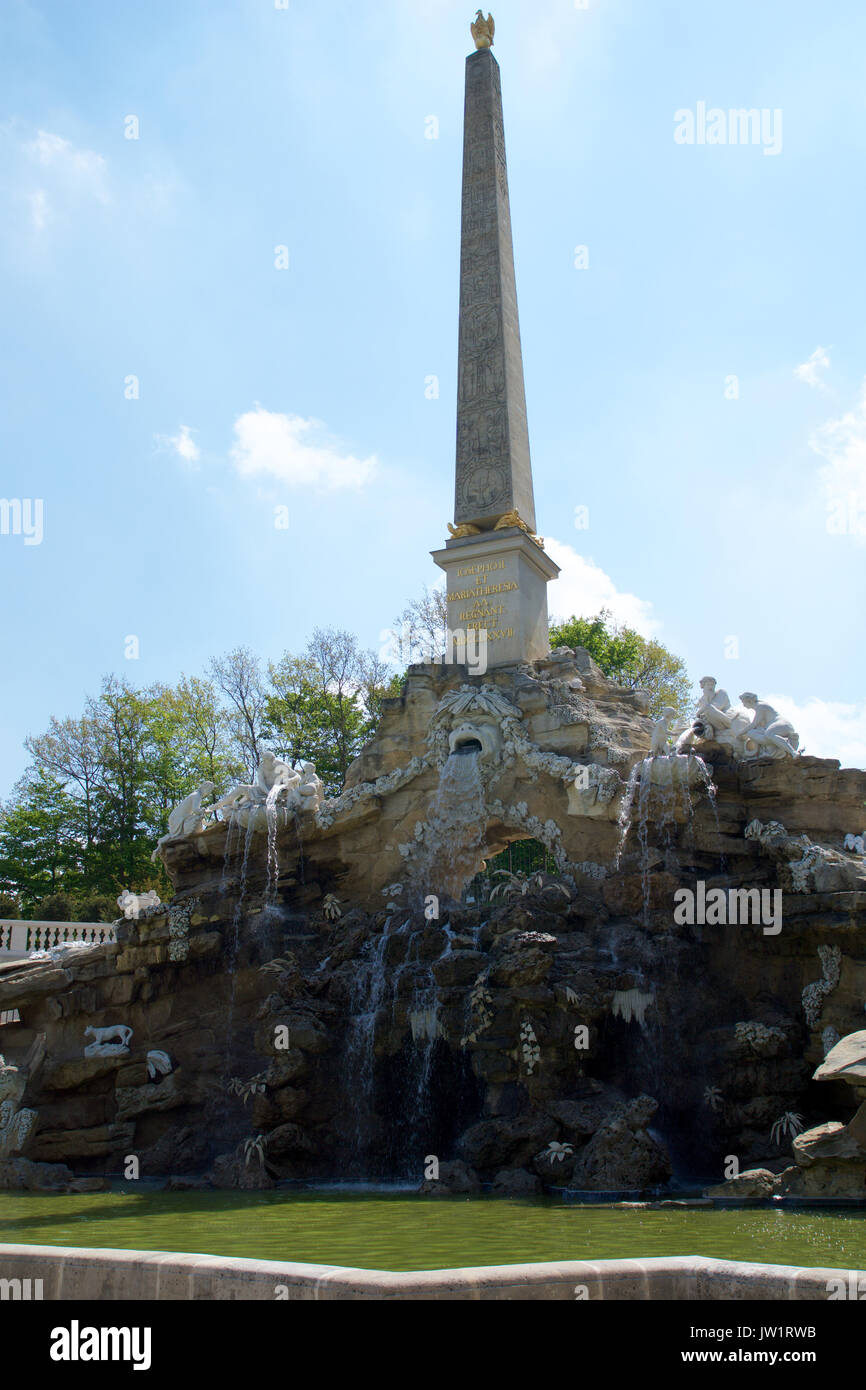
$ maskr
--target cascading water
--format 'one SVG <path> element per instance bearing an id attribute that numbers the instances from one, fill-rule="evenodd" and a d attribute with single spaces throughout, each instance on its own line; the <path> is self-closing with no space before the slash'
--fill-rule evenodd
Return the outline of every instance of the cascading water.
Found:
<path id="1" fill-rule="evenodd" d="M 240 930 L 243 917 L 245 903 L 250 852 L 255 828 L 255 816 L 250 814 L 247 821 L 240 875 L 236 888 L 236 899 L 225 956 L 225 965 L 229 981 L 229 992 L 226 1033 L 226 1046 L 224 1066 L 224 1079 L 226 1087 L 231 1077 L 234 1035 L 234 1023 L 236 984 L 236 972 L 240 943 Z"/>
<path id="2" fill-rule="evenodd" d="M 406 1016 L 411 1036 L 411 1046 L 407 1059 L 407 1126 L 411 1134 L 417 1134 L 429 1118 L 430 1085 L 436 1044 L 441 1036 L 438 989 L 431 961 L 422 960 L 421 953 L 425 930 L 412 932 L 408 942 L 405 961 L 395 977 L 393 987 L 395 1002 L 401 995 L 406 998 Z M 441 955 L 447 954 L 451 949 L 450 938 L 446 932 L 446 945 Z M 404 977 L 408 980 L 410 993 L 403 988 Z"/>
<path id="3" fill-rule="evenodd" d="M 620 835 L 615 860 L 615 868 L 619 868 L 637 808 L 637 836 L 640 849 L 640 861 L 643 898 L 643 917 L 646 925 L 649 920 L 650 898 L 650 824 L 654 826 L 655 847 L 665 852 L 670 868 L 676 869 L 675 832 L 678 819 L 683 819 L 689 834 L 694 812 L 690 789 L 696 778 L 706 792 L 718 820 L 715 803 L 715 790 L 709 768 L 698 755 L 673 753 L 647 757 L 636 764 L 631 773 L 619 820 Z"/>
<path id="4" fill-rule="evenodd" d="M 356 972 L 348 1002 L 349 1015 L 340 1076 L 341 1089 L 352 1098 L 344 1126 L 352 1176 L 357 1180 L 419 1180 L 425 1156 L 452 1141 L 448 1134 L 467 1096 L 466 1058 L 455 1050 L 456 1039 L 446 1037 L 435 965 L 452 951 L 450 928 L 414 915 L 407 919 L 389 918 L 381 935 L 368 942 Z"/>
<path id="5" fill-rule="evenodd" d="M 474 877 L 482 861 L 485 824 L 484 792 L 479 754 L 480 745 L 471 745 L 450 755 L 442 771 L 429 816 L 423 852 L 416 861 L 414 875 L 416 886 L 424 896 L 433 895 L 447 901 L 458 900 L 466 883 Z"/>
<path id="6" fill-rule="evenodd" d="M 281 784 L 275 784 L 268 793 L 265 806 L 267 826 L 267 873 L 264 900 L 265 907 L 272 907 L 275 901 L 279 879 L 279 859 L 277 841 L 277 834 L 280 822 L 279 800 L 285 789 Z M 283 811 L 283 820 L 287 819 L 287 813 Z"/>
<path id="7" fill-rule="evenodd" d="M 343 1093 L 352 1099 L 352 1123 L 350 1127 L 353 1143 L 353 1156 L 358 1177 L 365 1177 L 373 1115 L 373 1095 L 375 1064 L 376 1022 L 385 996 L 386 978 L 385 959 L 394 919 L 388 917 L 381 935 L 369 943 L 354 980 L 349 1003 L 349 1018 L 343 1066 Z"/>

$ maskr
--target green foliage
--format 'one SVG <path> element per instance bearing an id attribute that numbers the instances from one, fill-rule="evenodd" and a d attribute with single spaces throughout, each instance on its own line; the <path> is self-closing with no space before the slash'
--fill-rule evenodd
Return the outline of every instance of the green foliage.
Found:
<path id="1" fill-rule="evenodd" d="M 119 909 L 116 900 L 106 896 L 97 895 L 83 898 L 75 905 L 72 920 L 78 922 L 111 924 L 119 917 Z"/>
<path id="2" fill-rule="evenodd" d="M 684 662 L 655 640 L 645 638 L 633 629 L 616 624 L 608 611 L 604 610 L 591 619 L 573 617 L 567 621 L 551 624 L 550 634 L 551 648 L 583 648 L 593 657 L 605 676 L 623 687 L 648 691 L 651 697 L 650 713 L 658 715 L 665 706 L 672 706 L 681 716 L 687 716 L 692 705 L 691 684 Z"/>
<path id="3" fill-rule="evenodd" d="M 26 774 L 16 787 L 13 800 L 0 811 L 0 890 L 19 899 L 26 916 L 35 903 L 69 885 L 76 885 L 81 879 L 81 812 L 79 803 L 49 771 L 37 768 Z"/>
<path id="4" fill-rule="evenodd" d="M 267 667 L 245 647 L 211 662 L 206 677 L 182 677 L 176 685 L 156 684 L 140 689 L 115 676 L 107 677 L 78 718 L 52 719 L 46 732 L 25 741 L 33 763 L 0 810 L 0 916 L 50 920 L 111 921 L 117 916 L 116 899 L 123 887 L 141 891 L 154 887 L 165 900 L 172 888 L 160 865 L 153 867 L 150 853 L 166 829 L 169 811 L 204 780 L 214 783 L 218 795 L 240 781 L 252 781 L 266 746 L 291 762 L 313 761 L 329 795 L 341 792 L 348 768 L 372 736 L 387 700 L 399 696 L 403 681 L 374 653 L 362 650 L 352 633 L 317 629 L 302 654 L 289 653 Z M 551 627 L 552 646 L 585 647 L 612 681 L 650 690 L 654 710 L 668 703 L 685 713 L 690 685 L 683 664 L 662 646 L 612 622 L 604 612 L 593 619 L 573 619 Z M 397 621 L 400 660 L 429 660 L 444 647 L 445 596 L 437 589 L 406 609 Z M 490 867 L 514 869 L 516 849 Z"/>
<path id="5" fill-rule="evenodd" d="M 49 922 L 67 922 L 71 920 L 73 911 L 73 899 L 65 893 L 56 893 L 46 897 L 36 904 L 33 914 L 33 920 L 39 920 Z"/>
<path id="6" fill-rule="evenodd" d="M 349 766 L 369 740 L 379 720 L 384 699 L 399 692 L 400 678 L 391 675 L 384 663 L 372 653 L 362 651 L 352 633 L 317 629 L 302 656 L 285 655 L 280 663 L 269 668 L 271 691 L 264 704 L 268 736 L 276 751 L 288 761 L 296 762 L 302 759 L 313 761 L 329 795 L 340 794 Z"/>
<path id="7" fill-rule="evenodd" d="M 161 866 L 150 863 L 153 847 L 166 830 L 169 811 L 204 780 L 214 783 L 218 795 L 239 782 L 254 780 L 262 752 L 269 746 L 291 761 L 313 761 L 330 795 L 340 793 L 349 765 L 370 738 L 387 697 L 400 693 L 400 681 L 373 653 L 361 651 L 353 634 L 317 629 L 302 656 L 287 654 L 265 672 L 258 657 L 243 647 L 210 664 L 208 678 L 183 676 L 175 686 L 159 684 L 139 689 L 114 676 L 106 678 L 99 694 L 88 699 L 81 718 L 52 719 L 46 732 L 25 741 L 33 764 L 0 811 L 0 893 L 11 910 L 3 915 L 48 920 L 110 921 L 117 917 L 116 899 L 123 887 L 143 891 L 153 886 L 165 900 L 173 890 Z"/>

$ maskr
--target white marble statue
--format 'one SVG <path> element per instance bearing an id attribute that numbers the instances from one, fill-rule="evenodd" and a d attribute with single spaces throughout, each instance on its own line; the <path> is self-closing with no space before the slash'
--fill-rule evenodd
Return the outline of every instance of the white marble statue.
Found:
<path id="1" fill-rule="evenodd" d="M 155 861 L 162 847 L 171 840 L 183 838 L 201 833 L 213 808 L 204 808 L 202 803 L 206 797 L 214 791 L 214 784 L 209 781 L 203 781 L 196 790 L 188 796 L 170 812 L 168 824 L 168 833 L 160 839 L 151 859 Z"/>
<path id="2" fill-rule="evenodd" d="M 769 704 L 761 701 L 755 693 L 747 692 L 740 696 L 743 707 L 752 712 L 752 722 L 742 736 L 746 746 L 753 745 L 756 751 L 751 756 L 770 756 L 775 758 L 796 757 L 799 746 L 799 737 L 790 722 L 786 720 Z"/>
<path id="3" fill-rule="evenodd" d="M 150 1080 L 155 1080 L 157 1076 L 167 1075 L 171 1073 L 173 1065 L 170 1056 L 162 1050 L 149 1050 L 146 1057 L 148 1076 Z"/>
<path id="4" fill-rule="evenodd" d="M 316 812 L 320 807 L 324 799 L 324 786 L 317 774 L 315 764 L 307 761 L 301 763 L 302 778 L 301 785 L 297 790 L 299 809 L 306 812 Z"/>
<path id="5" fill-rule="evenodd" d="M 116 901 L 125 919 L 130 920 L 137 920 L 143 910 L 161 905 L 161 900 L 154 889 L 144 894 L 135 894 L 125 889 Z"/>
<path id="6" fill-rule="evenodd" d="M 84 1029 L 85 1037 L 92 1034 L 94 1041 L 85 1047 L 84 1053 L 85 1057 L 107 1057 L 123 1055 L 129 1052 L 129 1043 L 133 1035 L 133 1029 L 126 1025 L 116 1025 L 99 1028 L 88 1026 Z"/>
<path id="7" fill-rule="evenodd" d="M 256 784 L 240 784 L 215 803 L 214 811 L 222 813 L 224 817 L 229 818 L 240 811 L 248 811 L 255 807 L 264 805 L 264 798 L 260 787 Z"/>
<path id="8" fill-rule="evenodd" d="M 278 758 L 271 751 L 266 751 L 262 756 L 257 775 L 257 785 L 267 799 L 277 788 L 283 789 L 288 793 L 299 788 L 302 780 L 300 774 L 288 763 Z"/>
<path id="9" fill-rule="evenodd" d="M 799 736 L 788 721 L 782 718 L 774 708 L 749 691 L 740 696 L 740 706 L 732 705 L 727 692 L 719 688 L 715 678 L 707 677 L 700 681 L 702 693 L 691 727 L 677 739 L 676 752 L 688 752 L 696 738 L 704 738 L 730 748 L 741 759 L 768 756 L 776 758 L 796 757 L 799 744 Z"/>
<path id="10" fill-rule="evenodd" d="M 719 687 L 715 678 L 705 676 L 700 683 L 702 695 L 696 710 L 692 726 L 678 739 L 676 749 L 678 753 L 687 751 L 696 737 L 702 737 L 735 749 L 742 754 L 740 743 L 742 733 L 749 727 L 750 717 L 747 711 L 732 705 L 728 693 Z"/>
<path id="11" fill-rule="evenodd" d="M 255 784 L 242 784 L 232 790 L 217 802 L 214 809 L 222 813 L 226 819 L 237 815 L 245 824 L 252 816 L 264 826 L 266 814 L 271 808 L 279 807 L 292 812 L 317 812 L 325 798 L 323 784 L 316 774 L 315 764 L 302 761 L 298 770 L 271 752 L 266 750 L 260 762 Z"/>
<path id="12" fill-rule="evenodd" d="M 650 753 L 651 757 L 667 755 L 670 751 L 670 741 L 673 722 L 677 715 L 677 710 L 672 707 L 665 707 L 654 724 Z"/>

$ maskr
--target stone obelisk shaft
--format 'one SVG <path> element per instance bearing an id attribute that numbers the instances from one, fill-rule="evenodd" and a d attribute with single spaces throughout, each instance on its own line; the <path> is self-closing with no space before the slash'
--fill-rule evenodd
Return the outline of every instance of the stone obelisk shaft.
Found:
<path id="1" fill-rule="evenodd" d="M 549 654 L 547 584 L 560 573 L 537 538 L 518 320 L 499 67 L 489 50 L 480 49 L 467 59 L 460 303 L 459 380 L 455 526 L 445 548 L 433 553 L 434 560 L 445 573 L 449 634 L 467 655 L 477 640 L 478 666 L 488 669 L 542 659 Z"/>
<path id="2" fill-rule="evenodd" d="M 491 527 L 503 516 L 515 510 L 533 533 L 536 526 L 516 289 L 499 65 L 489 50 L 481 50 L 467 58 L 462 221 L 460 327 L 455 523 Z"/>

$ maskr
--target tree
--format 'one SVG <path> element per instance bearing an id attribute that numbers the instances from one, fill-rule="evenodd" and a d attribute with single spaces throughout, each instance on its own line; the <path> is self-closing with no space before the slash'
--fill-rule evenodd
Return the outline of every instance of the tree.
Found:
<path id="1" fill-rule="evenodd" d="M 260 661 L 249 649 L 239 647 L 224 657 L 210 661 L 208 671 L 217 688 L 227 699 L 233 719 L 235 735 L 241 750 L 248 781 L 254 781 L 263 751 L 264 725 L 268 695 L 264 683 Z"/>
<path id="2" fill-rule="evenodd" d="M 34 905 L 33 914 L 33 920 L 48 922 L 70 922 L 73 917 L 73 900 L 67 893 L 59 892 L 50 895 L 42 899 Z"/>
<path id="3" fill-rule="evenodd" d="M 425 586 L 422 597 L 410 603 L 394 621 L 394 660 L 405 667 L 414 663 L 429 664 L 442 658 L 446 651 L 448 627 L 447 601 L 445 591 L 439 588 L 431 590 Z"/>
<path id="4" fill-rule="evenodd" d="M 28 737 L 25 741 L 25 746 L 32 756 L 37 767 L 53 775 L 68 787 L 72 784 L 80 800 L 84 838 L 82 853 L 82 870 L 85 877 L 91 872 L 93 857 L 97 841 L 97 794 L 100 778 L 102 743 L 98 726 L 92 715 L 79 719 L 68 718 L 61 721 L 52 717 L 47 733 L 38 738 Z"/>
<path id="5" fill-rule="evenodd" d="M 97 799 L 99 821 L 100 853 L 99 889 L 115 885 L 142 887 L 151 874 L 150 855 L 167 798 L 160 785 L 161 755 L 164 751 L 154 747 L 153 724 L 155 697 L 153 692 L 135 690 L 126 682 L 111 676 L 105 679 L 99 698 L 88 702 L 88 712 L 97 724 L 101 741 L 101 750 Z"/>
<path id="6" fill-rule="evenodd" d="M 592 618 L 570 618 L 567 622 L 553 623 L 550 629 L 551 648 L 584 648 L 593 657 L 605 676 L 623 687 L 648 691 L 651 697 L 650 712 L 657 716 L 665 706 L 672 706 L 682 716 L 687 716 L 692 705 L 691 684 L 684 662 L 657 641 L 645 638 L 633 629 L 615 623 L 610 612 L 605 610 Z"/>
<path id="7" fill-rule="evenodd" d="M 74 891 L 81 883 L 83 837 L 80 802 L 66 791 L 64 784 L 47 772 L 32 769 L 15 787 L 12 800 L 0 809 L 0 890 L 20 899 L 25 916 L 30 916 L 36 904 L 48 895 Z"/>
<path id="8" fill-rule="evenodd" d="M 189 776 L 196 783 L 207 779 L 220 789 L 226 789 L 231 781 L 240 780 L 244 772 L 244 766 L 237 747 L 233 745 L 231 734 L 231 721 L 227 710 L 221 705 L 218 692 L 213 682 L 200 678 L 183 676 L 173 695 L 178 704 L 184 728 L 184 738 L 189 760 Z"/>
<path id="9" fill-rule="evenodd" d="M 110 924 L 118 918 L 119 908 L 116 900 L 104 895 L 82 897 L 74 907 L 73 920 L 77 922 Z"/>
<path id="10" fill-rule="evenodd" d="M 392 676 L 384 662 L 372 653 L 361 650 L 353 633 L 317 628 L 301 658 L 287 653 L 277 665 L 268 668 L 272 689 L 266 704 L 268 732 L 282 758 L 295 762 L 303 758 L 314 762 L 329 794 L 337 795 L 342 789 L 349 766 L 368 741 L 380 717 L 383 699 L 398 692 L 399 678 Z"/>

